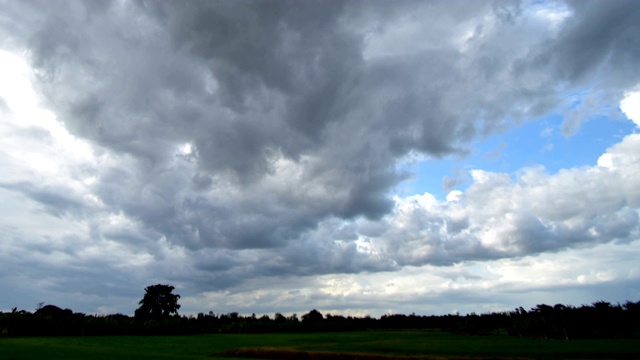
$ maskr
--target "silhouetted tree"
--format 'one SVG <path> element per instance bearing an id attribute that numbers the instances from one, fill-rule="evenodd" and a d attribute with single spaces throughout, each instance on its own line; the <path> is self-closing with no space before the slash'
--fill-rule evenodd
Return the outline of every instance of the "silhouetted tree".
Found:
<path id="1" fill-rule="evenodd" d="M 308 313 L 303 315 L 301 320 L 305 323 L 314 323 L 321 322 L 323 319 L 323 315 L 318 311 L 314 309 Z"/>
<path id="2" fill-rule="evenodd" d="M 39 306 L 38 310 L 35 313 L 35 315 L 44 316 L 61 317 L 66 316 L 70 316 L 73 314 L 72 310 L 68 309 L 64 309 L 64 310 L 54 305 L 46 305 L 44 306 Z"/>
<path id="3" fill-rule="evenodd" d="M 274 321 L 282 323 L 287 321 L 286 317 L 280 313 L 276 313 L 274 317 Z"/>
<path id="4" fill-rule="evenodd" d="M 178 302 L 180 295 L 171 293 L 175 288 L 169 285 L 163 285 L 159 284 L 146 287 L 145 289 L 146 293 L 143 298 L 139 303 L 140 307 L 135 312 L 135 317 L 146 318 L 155 318 L 166 317 L 176 313 L 180 306 Z"/>

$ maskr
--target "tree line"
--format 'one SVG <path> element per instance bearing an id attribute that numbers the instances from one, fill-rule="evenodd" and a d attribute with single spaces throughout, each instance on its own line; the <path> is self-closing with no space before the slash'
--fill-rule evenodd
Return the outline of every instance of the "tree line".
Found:
<path id="1" fill-rule="evenodd" d="M 120 314 L 104 315 L 89 315 L 51 305 L 41 306 L 33 313 L 15 308 L 10 312 L 0 312 L 0 336 L 156 335 L 176 335 L 216 333 L 314 332 L 404 329 L 437 329 L 461 334 L 476 335 L 505 334 L 516 336 L 552 339 L 577 339 L 592 338 L 637 337 L 640 331 L 640 301 L 615 304 L 602 301 L 577 307 L 559 304 L 553 306 L 540 304 L 529 310 L 520 307 L 510 311 L 461 315 L 457 314 L 422 316 L 418 315 L 388 314 L 375 319 L 369 316 L 359 317 L 323 314 L 314 309 L 299 317 L 295 314 L 288 316 L 277 313 L 272 317 L 265 315 L 258 317 L 254 314 L 245 317 L 235 312 L 224 314 L 200 313 L 195 316 L 182 316 L 178 314 L 180 296 L 172 293 L 174 287 L 160 284 L 147 287 L 145 296 L 140 301 L 134 316 Z"/>

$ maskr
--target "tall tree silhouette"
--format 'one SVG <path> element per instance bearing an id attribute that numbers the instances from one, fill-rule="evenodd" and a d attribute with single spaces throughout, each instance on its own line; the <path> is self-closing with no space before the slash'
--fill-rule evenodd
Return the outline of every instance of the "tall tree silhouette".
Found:
<path id="1" fill-rule="evenodd" d="M 169 316 L 173 314 L 177 314 L 177 310 L 181 307 L 178 302 L 180 295 L 171 293 L 175 289 L 174 286 L 157 284 L 145 288 L 146 293 L 143 298 L 139 303 L 140 307 L 135 312 L 135 317 L 148 318 L 157 318 Z"/>

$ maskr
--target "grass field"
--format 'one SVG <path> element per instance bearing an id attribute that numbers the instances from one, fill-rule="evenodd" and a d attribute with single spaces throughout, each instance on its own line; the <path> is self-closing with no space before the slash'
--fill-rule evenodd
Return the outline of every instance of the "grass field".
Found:
<path id="1" fill-rule="evenodd" d="M 501 336 L 460 336 L 442 332 L 416 331 L 365 331 L 363 332 L 279 334 L 224 334 L 181 336 L 155 336 L 51 337 L 17 338 L 0 338 L 0 359 L 88 359 L 92 360 L 115 359 L 229 359 L 230 353 L 236 356 L 293 359 L 300 358 L 313 359 L 376 359 L 385 357 L 442 358 L 493 358 L 560 359 L 564 358 L 581 359 L 640 359 L 640 340 L 634 339 L 573 340 L 569 341 L 529 339 Z"/>

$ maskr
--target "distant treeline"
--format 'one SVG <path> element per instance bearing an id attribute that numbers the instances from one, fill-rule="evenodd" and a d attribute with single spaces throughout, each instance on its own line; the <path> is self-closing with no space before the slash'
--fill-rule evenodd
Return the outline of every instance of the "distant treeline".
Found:
<path id="1" fill-rule="evenodd" d="M 221 314 L 201 313 L 196 316 L 184 316 L 132 317 L 120 314 L 108 315 L 88 315 L 50 305 L 42 307 L 33 313 L 15 308 L 10 312 L 0 312 L 0 336 L 121 335 L 178 335 L 212 333 L 242 333 L 351 331 L 385 329 L 436 329 L 472 335 L 505 334 L 517 336 L 557 339 L 597 338 L 610 337 L 632 337 L 640 335 L 640 301 L 616 305 L 602 301 L 578 307 L 563 305 L 538 305 L 528 311 L 521 307 L 511 311 L 480 314 L 427 316 L 411 315 L 384 315 L 380 318 L 347 316 L 323 314 L 315 310 L 301 316 L 277 314 L 273 317 L 266 316 L 242 316 L 237 313 Z"/>

